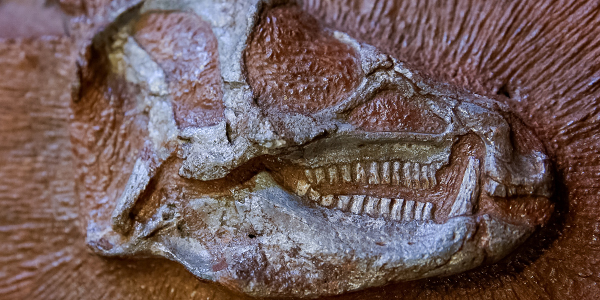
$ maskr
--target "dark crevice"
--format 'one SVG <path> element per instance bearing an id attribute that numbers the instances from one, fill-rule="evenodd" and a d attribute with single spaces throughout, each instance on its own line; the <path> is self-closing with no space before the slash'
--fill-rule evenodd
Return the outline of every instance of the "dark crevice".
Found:
<path id="1" fill-rule="evenodd" d="M 129 25 L 135 20 L 139 19 L 141 6 L 142 6 L 143 2 L 129 8 L 123 13 L 121 14 L 101 32 L 95 35 L 92 41 L 92 47 L 96 47 L 101 49 L 105 49 L 108 54 L 110 47 L 114 42 L 120 29 Z"/>
<path id="2" fill-rule="evenodd" d="M 510 99 L 511 97 L 510 92 L 509 94 L 509 89 L 507 85 L 508 84 L 503 84 L 498 90 L 496 93 L 498 95 L 502 95 Z"/>
<path id="3" fill-rule="evenodd" d="M 226 122 L 225 126 L 226 124 L 225 131 L 227 140 L 229 144 L 233 144 L 232 133 L 233 131 L 229 122 Z"/>

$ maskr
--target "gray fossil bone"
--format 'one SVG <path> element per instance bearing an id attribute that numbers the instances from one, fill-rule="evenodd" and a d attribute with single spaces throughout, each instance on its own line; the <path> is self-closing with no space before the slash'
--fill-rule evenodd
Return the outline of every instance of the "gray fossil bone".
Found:
<path id="1" fill-rule="evenodd" d="M 331 30 L 331 36 L 355 49 L 359 56 L 363 75 L 356 87 L 343 101 L 312 115 L 289 112 L 267 114 L 256 104 L 252 88 L 244 77 L 243 53 L 262 11 L 285 1 L 227 1 L 192 0 L 173 3 L 169 1 L 145 1 L 137 15 L 160 10 L 192 12 L 209 23 L 217 40 L 225 110 L 222 121 L 210 126 L 178 128 L 174 118 L 171 95 L 163 70 L 130 35 L 131 23 L 114 32 L 109 46 L 111 71 L 138 89 L 135 101 L 147 117 L 147 150 L 153 159 L 139 155 L 120 194 L 103 197 L 114 203 L 109 226 L 103 227 L 93 222 L 88 223 L 87 243 L 99 254 L 109 256 L 160 256 L 179 262 L 199 278 L 211 280 L 253 296 L 289 296 L 310 297 L 338 294 L 399 281 L 454 274 L 501 259 L 531 234 L 537 225 L 525 219 L 482 211 L 483 201 L 493 204 L 495 200 L 522 201 L 550 197 L 552 188 L 548 157 L 540 150 L 516 151 L 507 108 L 491 98 L 449 88 L 424 77 L 401 62 L 341 32 Z M 368 102 L 384 89 L 392 89 L 406 99 L 414 99 L 444 123 L 443 131 L 436 133 L 364 130 L 348 122 L 348 116 L 353 109 Z M 282 172 L 252 164 L 265 157 L 273 160 L 263 162 L 294 169 Z M 222 191 L 197 192 L 193 185 L 225 185 Z M 256 168 L 242 183 L 232 180 L 246 168 Z M 143 218 L 130 219 L 140 209 L 146 214 Z M 466 144 L 474 149 L 469 153 L 460 153 Z M 464 142 L 470 135 L 476 143 Z M 144 206 L 147 200 L 158 204 Z"/>

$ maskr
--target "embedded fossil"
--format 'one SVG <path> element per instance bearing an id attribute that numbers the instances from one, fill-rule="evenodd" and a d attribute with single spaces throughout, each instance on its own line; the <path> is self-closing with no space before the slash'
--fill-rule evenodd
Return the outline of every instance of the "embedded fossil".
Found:
<path id="1" fill-rule="evenodd" d="M 86 214 L 88 243 L 98 254 L 113 256 L 162 256 L 179 262 L 200 278 L 209 279 L 254 296 L 315 296 L 341 293 L 397 281 L 458 273 L 503 258 L 544 222 L 551 211 L 549 161 L 536 137 L 498 101 L 429 80 L 399 61 L 340 32 L 326 29 L 291 3 L 260 1 L 198 1 L 177 3 L 150 1 L 123 14 L 95 37 L 81 75 L 80 99 L 73 104 L 72 134 L 79 160 L 80 194 Z"/>

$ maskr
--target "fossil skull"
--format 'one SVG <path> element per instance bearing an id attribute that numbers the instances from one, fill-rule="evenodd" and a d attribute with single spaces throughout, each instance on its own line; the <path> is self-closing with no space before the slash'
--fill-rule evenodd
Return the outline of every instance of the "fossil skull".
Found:
<path id="1" fill-rule="evenodd" d="M 181 263 L 193 274 L 255 296 L 289 296 L 312 297 L 346 292 L 403 280 L 453 274 L 498 261 L 526 239 L 551 214 L 549 160 L 533 133 L 496 100 L 435 82 L 405 64 L 341 32 L 324 28 L 292 3 L 264 1 L 199 1 L 179 2 L 149 1 L 122 14 L 92 41 L 83 67 L 79 100 L 73 104 L 72 134 L 79 163 L 79 191 L 86 214 L 88 244 L 96 253 L 109 256 L 161 256 Z"/>

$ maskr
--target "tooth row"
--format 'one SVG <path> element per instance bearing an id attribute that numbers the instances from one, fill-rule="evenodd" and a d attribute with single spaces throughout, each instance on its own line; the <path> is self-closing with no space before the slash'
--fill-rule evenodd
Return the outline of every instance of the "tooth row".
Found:
<path id="1" fill-rule="evenodd" d="M 390 185 L 402 185 L 410 188 L 421 189 L 427 189 L 435 186 L 437 183 L 436 175 L 437 169 L 436 165 L 432 164 L 428 165 L 415 162 L 378 162 L 374 161 L 369 163 L 358 162 L 352 166 L 348 164 L 334 165 L 327 167 L 311 169 L 306 169 L 305 172 L 306 177 L 310 184 L 318 185 L 326 183 L 331 185 L 341 183 L 354 183 L 374 185 L 383 184 Z"/>
<path id="2" fill-rule="evenodd" d="M 434 207 L 432 203 L 426 202 L 426 203 L 400 199 L 382 198 L 362 195 L 345 196 L 341 195 L 337 197 L 337 203 L 335 207 L 343 211 L 349 211 L 354 214 L 366 214 L 372 217 L 382 217 L 396 221 L 406 222 L 416 220 L 432 220 Z"/>
<path id="3" fill-rule="evenodd" d="M 424 203 L 409 200 L 399 199 L 381 198 L 363 195 L 341 195 L 337 196 L 331 195 L 327 195 L 321 196 L 318 192 L 309 187 L 308 196 L 310 200 L 322 206 L 335 208 L 345 212 L 350 212 L 354 214 L 366 214 L 374 218 L 381 217 L 396 221 L 407 222 L 415 220 L 433 220 L 434 205 L 428 202 Z"/>
<path id="4" fill-rule="evenodd" d="M 390 216 L 391 220 L 399 221 L 426 220 L 432 220 L 434 211 L 434 204 L 427 202 L 424 203 L 410 200 L 406 201 L 403 199 L 393 199 L 393 201 Z"/>

